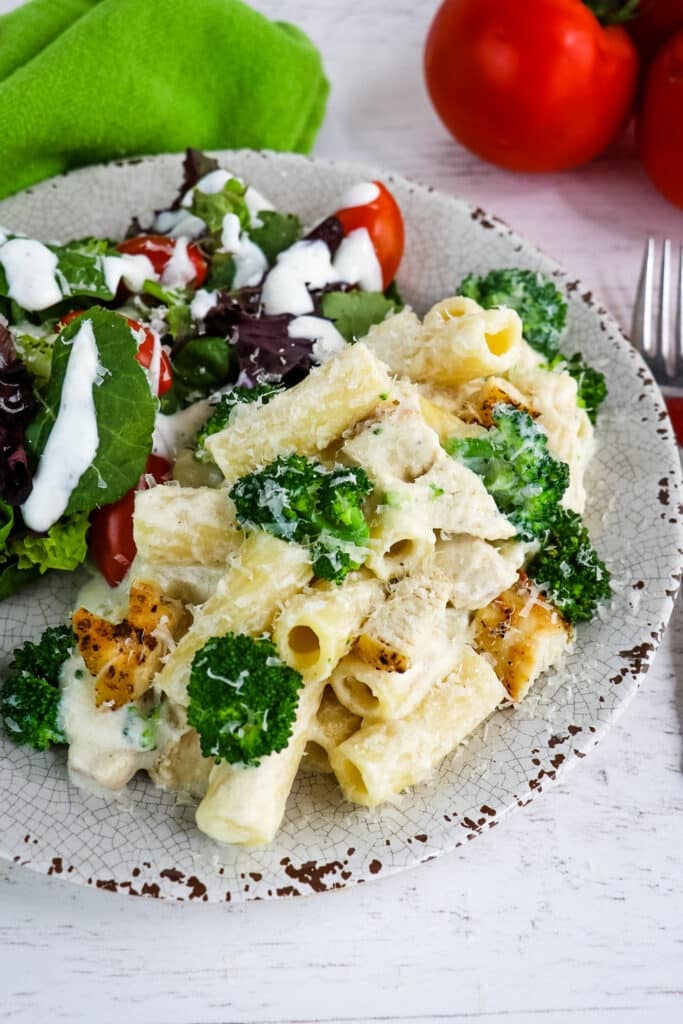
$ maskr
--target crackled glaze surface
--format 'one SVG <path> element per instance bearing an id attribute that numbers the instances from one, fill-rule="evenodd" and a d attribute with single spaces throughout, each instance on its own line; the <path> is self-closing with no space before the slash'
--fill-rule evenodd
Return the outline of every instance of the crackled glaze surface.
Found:
<path id="1" fill-rule="evenodd" d="M 682 539 L 680 468 L 668 421 L 656 386 L 611 319 L 579 282 L 567 280 L 557 265 L 485 213 L 401 179 L 385 175 L 403 208 L 407 224 L 407 250 L 399 281 L 406 298 L 420 311 L 452 291 L 465 272 L 507 265 L 526 266 L 553 274 L 568 292 L 571 316 L 566 350 L 581 349 L 596 366 L 609 369 L 610 395 L 599 425 L 597 451 L 589 477 L 589 524 L 597 545 L 612 570 L 618 589 L 605 617 L 580 630 L 576 646 L 561 671 L 540 684 L 519 710 L 500 711 L 463 748 L 447 759 L 434 781 L 407 794 L 399 805 L 371 813 L 345 805 L 328 779 L 304 775 L 297 780 L 282 829 L 273 845 L 264 850 L 223 849 L 205 840 L 193 826 L 193 809 L 138 778 L 119 801 L 107 801 L 84 794 L 67 784 L 64 755 L 27 752 L 0 738 L 0 854 L 35 869 L 105 889 L 184 900 L 233 900 L 310 893 L 366 881 L 432 858 L 495 826 L 507 811 L 528 802 L 570 765 L 584 756 L 630 700 L 649 665 L 671 610 L 680 575 Z M 0 204 L 0 223 L 45 238 L 68 238 L 90 233 L 120 235 L 134 212 L 143 217 L 173 194 L 179 178 L 179 157 L 159 157 L 80 172 L 45 184 Z M 318 163 L 298 157 L 238 152 L 221 159 L 284 208 L 310 222 L 334 209 L 342 189 L 354 181 L 378 176 L 373 169 Z M 63 618 L 74 591 L 70 583 L 54 577 L 0 609 L 0 641 L 4 652 Z"/>

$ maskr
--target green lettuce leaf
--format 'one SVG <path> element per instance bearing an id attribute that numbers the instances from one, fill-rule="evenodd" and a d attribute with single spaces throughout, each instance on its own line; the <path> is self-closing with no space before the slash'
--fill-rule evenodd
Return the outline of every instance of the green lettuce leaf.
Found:
<path id="1" fill-rule="evenodd" d="M 93 464 L 84 472 L 72 494 L 65 515 L 88 511 L 116 501 L 135 485 L 143 472 L 151 449 L 157 399 L 152 397 L 146 375 L 136 360 L 137 345 L 134 337 L 124 318 L 116 313 L 94 306 L 86 315 L 92 324 L 103 372 L 93 390 L 99 437 L 99 444 Z M 38 458 L 44 449 L 58 413 L 63 382 L 71 352 L 71 342 L 82 326 L 83 318 L 78 318 L 67 326 L 56 338 L 54 345 L 51 377 L 42 395 L 43 407 L 27 431 L 27 442 L 34 457 Z"/>
<path id="2" fill-rule="evenodd" d="M 249 227 L 247 232 L 252 241 L 262 249 L 271 267 L 275 262 L 278 254 L 291 246 L 301 237 L 302 231 L 301 223 L 297 215 L 264 210 L 258 213 L 258 218 L 261 222 L 260 226 Z"/>
<path id="3" fill-rule="evenodd" d="M 334 292 L 325 293 L 322 299 L 321 308 L 323 316 L 334 321 L 336 328 L 348 342 L 353 342 L 366 336 L 370 327 L 383 321 L 388 315 L 399 311 L 400 305 L 393 299 L 380 292 L 364 292 L 360 291 Z"/>
<path id="4" fill-rule="evenodd" d="M 34 379 L 36 384 L 39 388 L 46 384 L 50 376 L 53 350 L 55 339 L 54 333 L 49 333 L 42 336 L 36 336 L 26 333 L 16 334 L 15 341 L 15 346 L 18 356 Z"/>
<path id="5" fill-rule="evenodd" d="M 73 571 L 85 560 L 87 553 L 86 537 L 89 525 L 89 520 L 87 514 L 81 513 L 69 518 L 61 519 L 50 528 L 47 534 L 38 535 L 29 533 L 12 538 L 9 544 L 9 550 L 16 559 L 17 569 L 24 570 L 37 569 L 42 574 L 51 569 Z"/>
<path id="6" fill-rule="evenodd" d="M 195 188 L 192 199 L 191 212 L 204 221 L 207 225 L 209 232 L 221 232 L 225 215 L 232 212 L 239 218 L 242 228 L 248 227 L 250 223 L 250 214 L 244 198 L 246 191 L 246 186 L 235 179 L 230 178 L 219 193 L 207 194 Z"/>

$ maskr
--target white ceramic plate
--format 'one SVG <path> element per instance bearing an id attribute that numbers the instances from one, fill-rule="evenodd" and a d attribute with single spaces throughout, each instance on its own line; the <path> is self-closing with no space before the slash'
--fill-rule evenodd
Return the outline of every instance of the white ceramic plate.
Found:
<path id="1" fill-rule="evenodd" d="M 579 627 L 576 645 L 561 672 L 541 681 L 520 709 L 500 711 L 443 765 L 432 782 L 414 789 L 398 805 L 371 812 L 345 804 L 330 779 L 306 774 L 297 780 L 282 828 L 273 844 L 264 849 L 219 848 L 195 830 L 193 808 L 138 777 L 120 799 L 105 800 L 85 794 L 67 783 L 64 752 L 37 753 L 16 746 L 0 735 L 0 855 L 35 869 L 108 890 L 170 898 L 227 901 L 317 892 L 378 878 L 440 855 L 494 826 L 508 810 L 526 804 L 595 744 L 635 693 L 668 621 L 679 580 L 682 548 L 680 461 L 661 396 L 649 373 L 612 320 L 579 282 L 569 280 L 556 264 L 485 212 L 401 178 L 383 175 L 400 203 L 407 225 L 406 255 L 398 278 L 403 293 L 419 312 L 453 291 L 466 272 L 521 265 L 552 275 L 569 296 L 570 312 L 566 351 L 580 350 L 608 375 L 610 394 L 598 426 L 598 450 L 589 475 L 589 525 L 596 545 L 611 569 L 617 589 L 611 608 L 591 625 Z M 133 214 L 145 215 L 166 204 L 180 183 L 180 156 L 161 156 L 87 169 L 50 181 L 0 203 L 0 224 L 41 238 L 65 240 L 87 234 L 121 236 Z M 294 211 L 310 223 L 334 210 L 342 191 L 355 181 L 382 176 L 376 169 L 314 161 L 291 155 L 241 152 L 218 154 L 222 162 L 270 197 L 280 209 Z M 36 638 L 46 625 L 64 621 L 74 594 L 73 580 L 56 575 L 0 607 L 0 646 L 6 653 L 23 640 Z"/>

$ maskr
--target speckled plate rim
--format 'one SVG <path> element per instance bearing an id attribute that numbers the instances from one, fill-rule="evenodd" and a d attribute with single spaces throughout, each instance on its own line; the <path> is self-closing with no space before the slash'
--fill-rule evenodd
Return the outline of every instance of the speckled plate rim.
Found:
<path id="1" fill-rule="evenodd" d="M 463 845 L 494 826 L 513 808 L 525 806 L 589 752 L 629 705 L 650 665 L 670 616 L 680 581 L 683 553 L 682 487 L 679 456 L 664 400 L 646 365 L 630 346 L 617 323 L 595 299 L 589 289 L 498 218 L 428 186 L 367 166 L 271 152 L 227 151 L 215 153 L 222 162 L 249 161 L 293 168 L 312 165 L 321 171 L 367 179 L 378 177 L 414 196 L 432 197 L 507 243 L 526 263 L 532 255 L 570 295 L 593 313 L 605 337 L 632 363 L 633 379 L 656 418 L 662 474 L 659 502 L 669 510 L 670 542 L 656 577 L 657 593 L 650 594 L 650 623 L 643 624 L 631 647 L 619 651 L 620 665 L 609 682 L 619 686 L 619 697 L 602 720 L 587 724 L 560 723 L 546 744 L 553 756 L 531 758 L 534 769 L 527 788 L 496 809 L 484 804 L 478 812 L 444 815 L 450 827 L 447 840 L 435 846 L 422 830 L 401 836 L 406 856 L 387 863 L 377 836 L 364 851 L 349 847 L 344 855 L 326 862 L 288 857 L 280 859 L 280 878 L 267 878 L 257 871 L 233 871 L 232 888 L 224 888 L 229 879 L 217 865 L 204 863 L 204 877 L 200 879 L 201 863 L 193 872 L 161 867 L 140 856 L 138 864 L 126 866 L 127 879 L 116 871 L 91 874 L 74 861 L 73 852 L 56 848 L 47 840 L 29 833 L 11 847 L 0 836 L 0 856 L 40 872 L 101 889 L 173 900 L 227 901 L 271 898 L 332 890 L 386 876 L 426 862 Z M 180 153 L 116 161 L 71 172 L 25 190 L 23 196 L 44 196 L 67 180 L 84 184 L 84 192 L 91 175 L 149 164 L 178 164 Z M 5 209 L 16 197 L 0 203 L 0 223 Z"/>

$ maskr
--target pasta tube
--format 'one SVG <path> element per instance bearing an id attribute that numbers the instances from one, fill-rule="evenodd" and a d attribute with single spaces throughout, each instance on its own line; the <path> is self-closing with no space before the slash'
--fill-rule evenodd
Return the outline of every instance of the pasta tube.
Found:
<path id="1" fill-rule="evenodd" d="M 449 672 L 431 688 L 417 708 L 401 719 L 366 725 L 329 753 L 330 762 L 346 798 L 369 808 L 393 799 L 405 788 L 426 781 L 443 758 L 487 718 L 507 694 L 487 661 L 465 645 L 451 664 Z"/>
<path id="2" fill-rule="evenodd" d="M 345 349 L 336 357 L 310 373 L 308 377 L 293 388 L 275 397 L 267 405 L 249 404 L 238 409 L 226 429 L 207 438 L 205 446 L 223 473 L 228 484 L 258 467 L 270 462 L 280 454 L 291 452 L 311 456 L 322 452 L 349 427 L 370 414 L 391 391 L 391 382 L 386 369 L 364 344 L 356 344 Z"/>
<path id="3" fill-rule="evenodd" d="M 177 704 L 187 706 L 187 685 L 193 657 L 208 639 L 231 631 L 257 635 L 268 629 L 279 606 L 307 584 L 312 574 L 308 553 L 299 545 L 283 541 L 259 531 L 249 536 L 233 557 L 232 564 L 211 598 L 197 610 L 193 624 L 170 655 L 155 680 L 155 685 Z"/>

